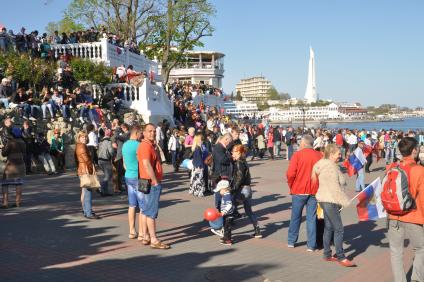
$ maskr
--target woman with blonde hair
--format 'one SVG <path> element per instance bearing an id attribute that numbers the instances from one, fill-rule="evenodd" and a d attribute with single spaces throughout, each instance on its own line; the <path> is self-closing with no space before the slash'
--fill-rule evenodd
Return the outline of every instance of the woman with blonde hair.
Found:
<path id="1" fill-rule="evenodd" d="M 208 154 L 206 147 L 203 143 L 203 135 L 199 133 L 194 136 L 192 145 L 191 150 L 193 154 L 193 167 L 191 175 L 190 186 L 189 193 L 195 196 L 199 197 L 203 197 L 206 189 L 207 179 L 208 173 L 208 169 L 204 162 Z"/>
<path id="2" fill-rule="evenodd" d="M 82 181 L 82 176 L 87 174 L 91 175 L 95 175 L 95 169 L 88 149 L 86 143 L 87 145 L 88 134 L 84 131 L 80 131 L 77 136 L 76 143 L 75 154 L 75 158 L 77 166 L 77 173 L 80 178 L 80 181 Z M 89 187 L 81 187 L 81 201 L 83 209 L 84 216 L 88 219 L 100 219 L 92 210 L 92 192 L 93 188 Z"/>
<path id="3" fill-rule="evenodd" d="M 323 239 L 324 251 L 324 260 L 329 262 L 336 261 L 341 265 L 347 267 L 356 266 L 353 262 L 346 258 L 343 249 L 343 235 L 344 229 L 340 213 L 341 207 L 347 207 L 350 203 L 349 199 L 342 189 L 342 185 L 346 185 L 346 181 L 344 176 L 341 172 L 337 163 L 340 158 L 341 154 L 340 150 L 336 144 L 329 144 L 325 149 L 324 154 L 324 158 L 318 161 L 314 166 L 312 172 L 312 181 L 314 182 L 319 181 L 319 187 L 316 196 L 316 198 L 324 213 L 324 221 L 325 223 Z M 334 243 L 336 251 L 336 257 L 332 257 L 332 252 L 330 247 L 332 238 L 334 235 Z"/>
<path id="4" fill-rule="evenodd" d="M 235 199 L 236 205 L 236 211 L 237 209 L 237 204 L 243 204 L 244 209 L 246 214 L 253 226 L 254 230 L 252 237 L 257 238 L 262 238 L 261 232 L 258 223 L 256 215 L 252 212 L 252 198 L 251 181 L 251 177 L 249 167 L 246 161 L 247 148 L 243 145 L 239 144 L 233 147 L 232 152 L 232 157 L 234 161 L 231 189 Z"/>

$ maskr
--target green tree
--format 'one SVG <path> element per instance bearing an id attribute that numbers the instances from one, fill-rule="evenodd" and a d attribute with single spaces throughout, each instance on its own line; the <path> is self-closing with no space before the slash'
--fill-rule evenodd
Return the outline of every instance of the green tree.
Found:
<path id="1" fill-rule="evenodd" d="M 280 99 L 283 100 L 287 100 L 291 99 L 291 95 L 287 93 L 279 93 Z"/>
<path id="2" fill-rule="evenodd" d="M 270 100 L 280 100 L 280 96 L 278 92 L 274 86 L 272 86 L 268 89 L 267 94 L 267 98 Z"/>
<path id="3" fill-rule="evenodd" d="M 237 91 L 236 95 L 234 99 L 234 100 L 239 101 L 243 100 L 242 99 L 241 92 L 239 91 Z"/>
<path id="4" fill-rule="evenodd" d="M 77 24 L 80 24 L 86 27 L 94 27 L 99 29 L 104 26 L 109 31 L 117 35 L 121 38 L 125 40 L 129 39 L 134 41 L 139 40 L 144 41 L 151 33 L 156 23 L 153 17 L 159 17 L 159 5 L 160 1 L 150 0 L 73 0 L 64 12 L 65 18 L 69 18 Z"/>
<path id="5" fill-rule="evenodd" d="M 153 17 L 155 24 L 154 30 L 151 35 L 141 42 L 140 46 L 150 58 L 156 56 L 160 59 L 162 66 L 162 76 L 165 83 L 168 82 L 170 71 L 179 63 L 184 61 L 186 51 L 192 50 L 196 47 L 203 47 L 201 39 L 207 36 L 211 36 L 214 29 L 210 22 L 210 18 L 216 14 L 215 7 L 206 0 L 167 0 L 167 5 L 162 7 L 159 16 Z"/>
<path id="6" fill-rule="evenodd" d="M 77 58 L 72 59 L 70 64 L 73 70 L 73 74 L 76 80 L 81 81 L 90 81 L 95 84 L 104 85 L 111 82 L 112 72 L 112 68 L 106 66 L 102 63 L 95 63 L 89 60 Z"/>
<path id="7" fill-rule="evenodd" d="M 38 58 L 31 58 L 27 53 L 21 54 L 13 52 L 9 52 L 5 53 L 0 53 L 0 67 L 4 69 L 5 75 L 10 76 L 17 80 L 20 86 L 29 87 L 33 87 L 37 89 L 41 89 L 44 85 L 50 86 L 53 80 L 56 71 L 54 63 Z"/>
<path id="8" fill-rule="evenodd" d="M 69 33 L 75 31 L 82 30 L 84 27 L 84 25 L 80 23 L 76 23 L 73 19 L 68 16 L 64 15 L 66 16 L 61 20 L 57 22 L 50 22 L 47 24 L 46 31 L 49 35 L 53 35 L 56 30 L 60 33 L 58 34 L 65 32 L 65 33 Z"/>

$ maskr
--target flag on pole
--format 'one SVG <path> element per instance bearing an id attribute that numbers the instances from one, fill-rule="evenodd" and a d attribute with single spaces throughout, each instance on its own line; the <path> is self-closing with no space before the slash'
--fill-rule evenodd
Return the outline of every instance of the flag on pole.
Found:
<path id="1" fill-rule="evenodd" d="M 387 216 L 382 203 L 380 195 L 382 191 L 382 187 L 380 178 L 377 178 L 355 197 L 359 198 L 358 199 L 357 210 L 358 216 L 360 221 L 375 220 L 382 218 Z"/>

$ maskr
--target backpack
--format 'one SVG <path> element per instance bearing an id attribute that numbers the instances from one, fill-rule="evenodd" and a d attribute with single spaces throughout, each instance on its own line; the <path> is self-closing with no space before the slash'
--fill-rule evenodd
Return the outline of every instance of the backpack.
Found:
<path id="1" fill-rule="evenodd" d="M 415 201 L 412 197 L 409 191 L 409 173 L 412 166 L 401 166 L 398 164 L 389 168 L 382 182 L 383 186 L 382 190 L 381 195 L 382 204 L 387 213 L 398 216 L 406 214 L 412 210 L 416 208 Z"/>

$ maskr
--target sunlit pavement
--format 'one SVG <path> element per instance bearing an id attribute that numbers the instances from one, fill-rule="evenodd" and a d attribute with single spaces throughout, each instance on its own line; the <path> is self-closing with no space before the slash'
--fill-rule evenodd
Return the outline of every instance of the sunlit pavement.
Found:
<path id="1" fill-rule="evenodd" d="M 275 161 L 265 160 L 249 162 L 254 183 L 254 210 L 260 222 L 264 239 L 251 239 L 252 227 L 246 218 L 237 221 L 233 231 L 234 244 L 230 246 L 219 245 L 219 238 L 210 232 L 207 224 L 202 218 L 203 211 L 208 207 L 213 207 L 213 197 L 195 198 L 188 194 L 188 176 L 186 172 L 172 173 L 170 166 L 165 166 L 166 172 L 158 222 L 158 236 L 173 247 L 169 250 L 154 250 L 128 238 L 127 205 L 126 196 L 100 197 L 96 192 L 93 200 L 95 212 L 103 218 L 99 220 L 86 220 L 81 213 L 79 181 L 75 175 L 43 176 L 29 176 L 24 187 L 24 207 L 0 210 L 0 281 L 300 281 L 392 281 L 388 241 L 385 236 L 385 220 L 358 223 L 356 212 L 356 203 L 341 212 L 345 228 L 345 251 L 359 266 L 355 268 L 344 268 L 335 263 L 322 261 L 322 251 L 306 252 L 305 222 L 302 223 L 299 241 L 294 249 L 287 249 L 287 236 L 291 204 L 285 177 L 288 161 L 280 159 Z M 372 166 L 376 171 L 366 175 L 367 184 L 382 174 L 383 162 Z M 354 178 L 350 178 L 347 187 L 349 196 L 354 197 Z M 413 254 L 409 248 L 406 252 L 405 264 L 410 265 Z"/>

